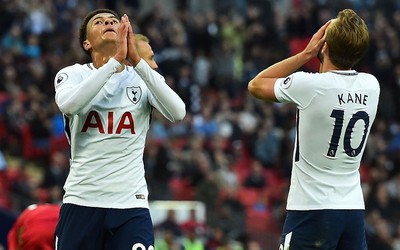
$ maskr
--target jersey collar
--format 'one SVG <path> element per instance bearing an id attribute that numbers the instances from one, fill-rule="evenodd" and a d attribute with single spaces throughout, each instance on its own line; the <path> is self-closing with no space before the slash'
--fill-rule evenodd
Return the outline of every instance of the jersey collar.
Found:
<path id="1" fill-rule="evenodd" d="M 86 66 L 91 70 L 95 70 L 96 69 L 93 64 L 94 63 L 87 63 Z M 129 68 L 126 64 L 125 67 L 125 69 L 128 71 L 130 71 L 130 66 Z"/>
<path id="2" fill-rule="evenodd" d="M 342 75 L 346 75 L 350 76 L 357 75 L 358 73 L 357 71 L 353 70 L 329 70 L 331 71 L 327 71 L 329 72 Z"/>

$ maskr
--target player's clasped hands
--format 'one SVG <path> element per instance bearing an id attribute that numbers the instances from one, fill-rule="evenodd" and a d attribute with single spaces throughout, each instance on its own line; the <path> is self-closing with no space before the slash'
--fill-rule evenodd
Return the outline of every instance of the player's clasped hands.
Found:
<path id="1" fill-rule="evenodd" d="M 130 24 L 129 17 L 125 14 L 121 17 L 121 21 L 120 24 L 118 28 L 117 41 L 117 51 L 115 57 L 119 62 L 123 62 L 126 59 L 135 66 L 139 61 L 140 57 L 137 52 L 135 44 L 135 39 L 131 23 Z"/>
<path id="2" fill-rule="evenodd" d="M 116 53 L 114 57 L 117 61 L 122 62 L 123 62 L 127 55 L 127 49 L 128 51 L 127 44 L 128 24 L 127 17 L 125 14 L 121 19 L 120 25 L 118 26 L 117 33 L 117 37 L 116 41 L 117 45 L 117 49 Z"/>

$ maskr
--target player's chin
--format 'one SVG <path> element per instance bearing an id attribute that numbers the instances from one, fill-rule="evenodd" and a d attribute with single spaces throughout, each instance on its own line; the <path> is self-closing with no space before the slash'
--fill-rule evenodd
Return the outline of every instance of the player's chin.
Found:
<path id="1" fill-rule="evenodd" d="M 114 32 L 106 32 L 102 34 L 103 40 L 115 40 L 117 38 L 117 34 Z"/>
<path id="2" fill-rule="evenodd" d="M 104 44 L 109 43 L 115 44 L 117 42 L 117 38 L 116 37 L 106 36 L 105 37 L 104 36 L 102 40 Z"/>

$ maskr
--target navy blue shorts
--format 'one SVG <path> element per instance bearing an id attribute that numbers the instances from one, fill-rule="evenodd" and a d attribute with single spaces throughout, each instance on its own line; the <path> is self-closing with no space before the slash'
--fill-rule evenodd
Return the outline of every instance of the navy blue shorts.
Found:
<path id="1" fill-rule="evenodd" d="M 330 250 L 367 250 L 364 220 L 364 210 L 314 210 L 310 211 L 288 211 L 282 234 L 280 250 L 309 250 L 313 249 Z"/>
<path id="2" fill-rule="evenodd" d="M 60 215 L 56 230 L 56 249 L 61 250 L 124 250 L 154 250 L 154 232 L 149 210 L 145 208 L 121 209 L 97 208 L 80 206 L 72 204 L 63 204 L 60 211 Z"/>

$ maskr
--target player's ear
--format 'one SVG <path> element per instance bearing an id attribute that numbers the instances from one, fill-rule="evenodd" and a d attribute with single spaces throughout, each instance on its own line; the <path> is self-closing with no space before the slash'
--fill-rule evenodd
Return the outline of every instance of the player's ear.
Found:
<path id="1" fill-rule="evenodd" d="M 328 42 L 324 42 L 324 43 L 321 50 L 322 53 L 326 53 L 329 49 L 329 47 L 327 43 Z"/>
<path id="2" fill-rule="evenodd" d="M 83 48 L 87 51 L 88 51 L 92 48 L 91 43 L 87 40 L 86 39 L 83 43 Z"/>

